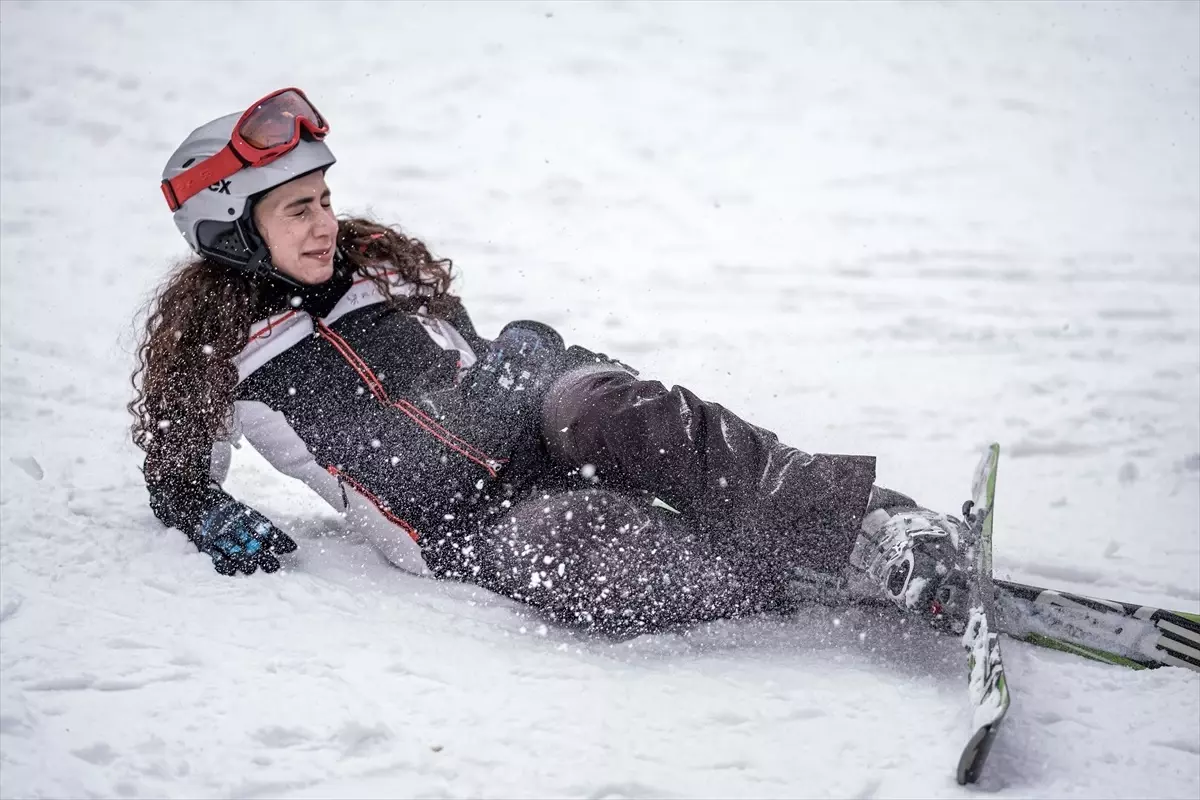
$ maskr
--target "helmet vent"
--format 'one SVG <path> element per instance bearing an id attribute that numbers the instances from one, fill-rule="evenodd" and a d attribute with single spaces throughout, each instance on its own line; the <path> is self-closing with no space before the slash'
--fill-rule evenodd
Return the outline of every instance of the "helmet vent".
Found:
<path id="1" fill-rule="evenodd" d="M 181 166 L 182 169 L 186 169 L 194 163 L 196 159 L 193 157 L 184 162 Z"/>

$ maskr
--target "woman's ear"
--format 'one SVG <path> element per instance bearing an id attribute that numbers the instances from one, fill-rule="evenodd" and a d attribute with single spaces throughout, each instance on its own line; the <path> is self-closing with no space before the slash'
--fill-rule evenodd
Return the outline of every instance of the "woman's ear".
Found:
<path id="1" fill-rule="evenodd" d="M 250 213 L 250 220 L 254 230 L 259 236 L 266 243 L 264 228 L 261 221 L 261 204 L 257 202 L 259 198 L 253 198 Z"/>

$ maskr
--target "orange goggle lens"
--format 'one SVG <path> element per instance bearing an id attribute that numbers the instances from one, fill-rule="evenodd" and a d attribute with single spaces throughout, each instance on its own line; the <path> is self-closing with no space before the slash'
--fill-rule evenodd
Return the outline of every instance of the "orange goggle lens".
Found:
<path id="1" fill-rule="evenodd" d="M 247 145 L 260 150 L 268 150 L 298 141 L 301 122 L 315 138 L 322 138 L 328 131 L 328 125 L 316 108 L 298 90 L 287 90 L 268 98 L 249 110 L 238 127 L 238 134 Z"/>

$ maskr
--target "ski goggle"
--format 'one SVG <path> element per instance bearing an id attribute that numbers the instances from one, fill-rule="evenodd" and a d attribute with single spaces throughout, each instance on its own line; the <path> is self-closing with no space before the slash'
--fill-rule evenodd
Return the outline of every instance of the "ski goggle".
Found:
<path id="1" fill-rule="evenodd" d="M 249 107 L 235 125 L 229 143 L 217 153 L 192 166 L 173 178 L 162 181 L 161 188 L 170 210 L 176 211 L 189 199 L 203 190 L 218 185 L 243 168 L 264 166 L 294 149 L 300 141 L 302 127 L 313 139 L 322 140 L 329 130 L 329 124 L 298 88 L 285 88 L 269 94 Z"/>

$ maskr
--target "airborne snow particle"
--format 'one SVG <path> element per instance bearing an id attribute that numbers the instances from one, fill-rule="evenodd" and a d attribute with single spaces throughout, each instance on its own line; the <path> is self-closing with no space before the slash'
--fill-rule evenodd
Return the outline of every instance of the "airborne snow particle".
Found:
<path id="1" fill-rule="evenodd" d="M 212 346 L 208 344 L 204 344 L 201 349 L 204 355 L 210 356 L 213 354 L 214 350 Z"/>
<path id="2" fill-rule="evenodd" d="M 591 480 L 596 475 L 596 468 L 593 464 L 587 463 L 580 468 L 580 474 L 584 479 Z"/>
<path id="3" fill-rule="evenodd" d="M 390 457 L 390 462 L 392 466 L 397 466 L 400 461 L 399 457 L 395 456 Z"/>
<path id="4" fill-rule="evenodd" d="M 172 424 L 170 420 L 164 419 L 159 421 L 157 425 L 160 430 L 165 430 L 169 428 Z"/>
<path id="5" fill-rule="evenodd" d="M 378 449 L 381 445 L 381 441 L 378 439 L 372 439 L 370 442 L 370 446 L 374 449 Z"/>
<path id="6" fill-rule="evenodd" d="M 295 308 L 299 308 L 303 302 L 302 297 L 298 295 L 293 295 L 289 300 L 291 306 Z"/>
<path id="7" fill-rule="evenodd" d="M 289 396 L 293 396 L 296 395 L 297 391 L 295 387 L 289 387 L 287 391 Z"/>

